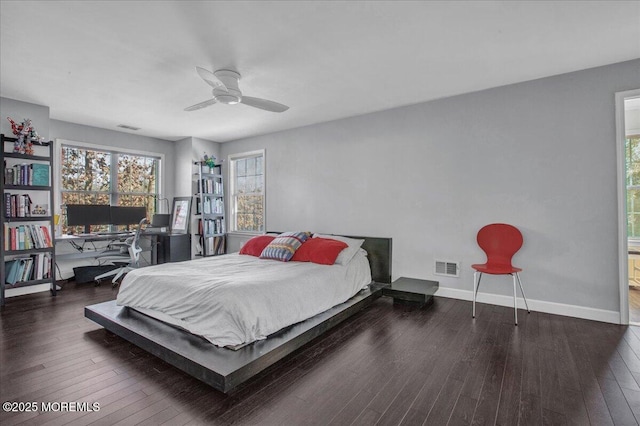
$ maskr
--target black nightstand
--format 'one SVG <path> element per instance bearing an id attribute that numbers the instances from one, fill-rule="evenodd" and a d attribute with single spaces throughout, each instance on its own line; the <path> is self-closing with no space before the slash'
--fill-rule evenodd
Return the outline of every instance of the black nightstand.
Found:
<path id="1" fill-rule="evenodd" d="M 401 277 L 388 286 L 383 288 L 383 295 L 393 297 L 394 303 L 413 306 L 420 308 L 430 305 L 433 301 L 433 294 L 439 289 L 439 282 L 433 281 Z"/>
<path id="2" fill-rule="evenodd" d="M 191 260 L 191 234 L 168 234 L 159 234 L 157 240 L 158 244 L 157 249 L 157 264 L 182 261 Z"/>

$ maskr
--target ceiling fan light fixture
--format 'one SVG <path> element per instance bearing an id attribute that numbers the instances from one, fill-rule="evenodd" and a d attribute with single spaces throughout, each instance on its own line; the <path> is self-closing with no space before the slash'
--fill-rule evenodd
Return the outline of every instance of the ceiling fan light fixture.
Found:
<path id="1" fill-rule="evenodd" d="M 231 94 L 227 94 L 225 93 L 226 94 L 222 94 L 215 96 L 215 100 L 220 103 L 226 104 L 228 105 L 232 105 L 240 103 L 241 98 L 238 97 Z"/>
<path id="2" fill-rule="evenodd" d="M 196 70 L 199 75 L 207 84 L 213 88 L 212 93 L 212 99 L 204 101 L 186 108 L 185 111 L 195 111 L 217 103 L 232 105 L 242 103 L 249 106 L 267 111 L 280 113 L 289 109 L 288 106 L 273 101 L 243 95 L 239 88 L 238 83 L 241 77 L 239 73 L 235 71 L 223 69 L 212 72 L 201 67 L 196 67 Z"/>

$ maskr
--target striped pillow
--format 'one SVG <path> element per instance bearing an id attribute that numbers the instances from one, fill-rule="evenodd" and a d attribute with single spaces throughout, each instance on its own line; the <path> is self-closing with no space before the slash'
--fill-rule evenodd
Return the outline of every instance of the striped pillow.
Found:
<path id="1" fill-rule="evenodd" d="M 260 256 L 263 259 L 271 259 L 286 262 L 292 258 L 296 250 L 310 237 L 311 233 L 309 232 L 286 232 L 278 235 L 270 244 L 265 247 Z"/>

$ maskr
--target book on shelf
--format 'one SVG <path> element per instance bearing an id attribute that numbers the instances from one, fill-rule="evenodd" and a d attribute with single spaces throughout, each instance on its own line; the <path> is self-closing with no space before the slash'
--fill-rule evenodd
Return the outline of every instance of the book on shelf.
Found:
<path id="1" fill-rule="evenodd" d="M 10 251 L 35 249 L 48 248 L 53 247 L 53 243 L 51 239 L 49 228 L 45 225 L 38 225 L 34 224 L 11 226 L 5 222 L 3 232 L 3 242 L 5 250 Z"/>
<path id="2" fill-rule="evenodd" d="M 204 206 L 202 208 L 200 198 L 196 198 L 196 214 L 224 214 L 224 202 L 222 198 L 212 197 L 208 197 L 203 197 L 203 201 Z"/>
<path id="3" fill-rule="evenodd" d="M 222 236 L 215 237 L 204 237 L 202 246 L 205 251 L 203 254 L 210 255 L 217 255 L 225 253 L 225 238 Z"/>
<path id="4" fill-rule="evenodd" d="M 33 163 L 31 166 L 31 184 L 37 186 L 49 186 L 49 182 L 50 168 L 49 164 Z"/>
<path id="5" fill-rule="evenodd" d="M 6 283 L 12 285 L 18 281 L 17 277 L 21 267 L 21 263 L 24 259 L 14 259 L 5 263 L 5 272 L 6 270 L 5 281 Z"/>
<path id="6" fill-rule="evenodd" d="M 216 219 L 204 219 L 206 220 L 200 219 L 198 221 L 198 233 L 202 235 L 221 234 L 225 234 L 225 228 L 224 221 L 221 217 Z"/>
<path id="7" fill-rule="evenodd" d="M 8 218 L 31 217 L 32 213 L 32 201 L 29 194 L 23 194 L 21 195 L 8 193 L 4 193 L 3 199 L 4 201 L 4 205 L 5 217 Z"/>
<path id="8" fill-rule="evenodd" d="M 11 209 L 12 203 L 12 194 L 10 193 L 4 193 L 3 195 L 4 205 L 5 217 L 7 218 L 12 217 L 12 207 Z"/>
<path id="9" fill-rule="evenodd" d="M 49 186 L 50 182 L 50 164 L 34 163 L 29 164 L 25 163 L 19 164 L 9 167 L 7 167 L 5 162 L 4 176 L 5 184 L 8 185 L 43 186 Z"/>
<path id="10" fill-rule="evenodd" d="M 27 257 L 20 257 L 5 261 L 5 280 L 6 284 L 14 285 L 20 282 L 46 279 L 51 277 L 52 266 L 50 253 L 38 253 Z"/>
<path id="11" fill-rule="evenodd" d="M 197 181 L 197 192 L 201 192 L 207 194 L 211 194 L 222 195 L 223 191 L 222 189 L 223 187 L 221 180 L 211 179 L 206 179 L 202 179 Z"/>

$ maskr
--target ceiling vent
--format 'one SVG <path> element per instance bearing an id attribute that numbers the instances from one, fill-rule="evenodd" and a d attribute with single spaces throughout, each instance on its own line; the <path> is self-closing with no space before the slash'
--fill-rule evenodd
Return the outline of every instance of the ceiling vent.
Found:
<path id="1" fill-rule="evenodd" d="M 117 127 L 129 130 L 136 131 L 140 130 L 140 128 L 123 124 L 118 124 Z"/>
<path id="2" fill-rule="evenodd" d="M 434 274 L 439 275 L 451 277 L 459 277 L 460 263 L 451 261 L 443 260 L 435 260 L 434 269 Z"/>

